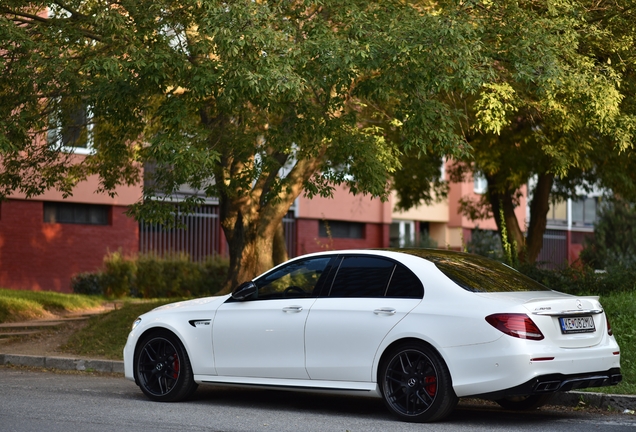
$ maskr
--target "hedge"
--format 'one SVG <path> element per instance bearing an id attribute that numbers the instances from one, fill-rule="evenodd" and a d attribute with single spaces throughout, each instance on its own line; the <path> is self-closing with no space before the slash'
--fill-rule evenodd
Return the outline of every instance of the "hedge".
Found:
<path id="1" fill-rule="evenodd" d="M 71 287 L 74 293 L 95 295 L 99 294 L 114 298 L 130 297 L 153 298 L 180 297 L 192 297 L 212 295 L 220 291 L 226 278 L 229 265 L 228 260 L 220 258 L 209 258 L 203 262 L 192 262 L 187 254 L 175 254 L 161 258 L 152 254 L 143 254 L 136 257 L 128 257 L 119 252 L 114 252 L 107 255 L 104 259 L 104 264 L 101 271 L 93 273 L 81 273 L 74 275 L 71 281 Z"/>

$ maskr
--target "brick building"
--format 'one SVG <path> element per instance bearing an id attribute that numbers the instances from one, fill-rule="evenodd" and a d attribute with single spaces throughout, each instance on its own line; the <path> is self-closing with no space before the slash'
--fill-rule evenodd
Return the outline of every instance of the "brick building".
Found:
<path id="1" fill-rule="evenodd" d="M 92 178 L 78 186 L 71 197 L 65 199 L 57 192 L 48 192 L 32 200 L 16 194 L 0 204 L 0 287 L 8 288 L 70 292 L 70 278 L 77 273 L 99 270 L 107 252 L 121 250 L 124 254 L 184 252 L 199 261 L 211 255 L 227 255 L 227 246 L 218 220 L 218 201 L 210 199 L 193 214 L 181 217 L 187 229 L 170 229 L 137 222 L 125 215 L 126 208 L 141 197 L 142 186 L 119 187 L 114 198 L 93 192 L 97 186 L 97 178 Z M 494 220 L 471 221 L 459 213 L 459 198 L 478 199 L 485 189 L 482 179 L 472 179 L 451 185 L 447 200 L 401 212 L 394 211 L 395 196 L 384 202 L 361 195 L 353 196 L 343 187 L 336 187 L 333 199 L 299 197 L 284 220 L 285 236 L 290 257 L 318 251 L 357 248 L 374 248 L 418 245 L 418 239 L 425 234 L 440 246 L 459 250 L 469 241 L 474 228 L 495 230 Z M 592 234 L 595 217 L 594 200 L 589 199 L 553 207 L 550 214 L 541 259 L 559 264 L 565 260 L 573 262 L 581 249 L 579 237 Z M 526 210 L 525 187 L 517 215 L 521 226 L 525 226 Z"/>
<path id="2" fill-rule="evenodd" d="M 125 253 L 133 254 L 139 251 L 139 230 L 137 222 L 124 214 L 128 206 L 140 199 L 141 186 L 119 187 L 115 199 L 106 195 L 93 193 L 97 186 L 97 179 L 93 178 L 77 186 L 72 197 L 65 199 L 58 192 L 47 192 L 36 199 L 27 199 L 17 194 L 0 203 L 0 287 L 7 288 L 70 292 L 70 277 L 76 273 L 96 270 L 101 266 L 105 255 L 121 249 Z"/>

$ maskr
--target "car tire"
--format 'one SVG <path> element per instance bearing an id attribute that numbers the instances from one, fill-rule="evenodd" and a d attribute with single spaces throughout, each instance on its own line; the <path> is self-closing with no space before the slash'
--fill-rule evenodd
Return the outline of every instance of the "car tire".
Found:
<path id="1" fill-rule="evenodd" d="M 164 330 L 154 332 L 143 337 L 137 346 L 134 358 L 134 368 L 136 381 L 143 392 L 149 399 L 162 402 L 174 402 L 187 399 L 196 389 L 198 385 L 194 382 L 192 368 L 186 351 L 179 338 L 169 331 Z"/>
<path id="2" fill-rule="evenodd" d="M 379 370 L 379 386 L 385 403 L 389 410 L 402 421 L 413 422 L 431 422 L 440 420 L 450 414 L 457 404 L 458 399 L 453 389 L 451 376 L 446 365 L 438 353 L 429 346 L 423 343 L 406 343 L 390 350 L 384 357 Z"/>
<path id="3" fill-rule="evenodd" d="M 553 394 L 543 394 L 539 395 L 515 396 L 499 399 L 495 401 L 503 408 L 509 410 L 529 410 L 537 408 L 546 404 L 551 398 Z"/>

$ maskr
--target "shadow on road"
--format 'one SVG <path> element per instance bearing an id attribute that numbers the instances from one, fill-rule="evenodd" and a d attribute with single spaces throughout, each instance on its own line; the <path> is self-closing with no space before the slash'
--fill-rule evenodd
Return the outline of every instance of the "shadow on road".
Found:
<path id="1" fill-rule="evenodd" d="M 322 394 L 258 389 L 244 389 L 228 387 L 200 386 L 188 404 L 212 405 L 216 408 L 255 409 L 274 412 L 282 410 L 308 415 L 351 416 L 384 421 L 390 421 L 394 419 L 385 407 L 381 399 L 375 398 L 342 396 Z M 493 422 L 500 426 L 510 425 L 516 427 L 521 423 L 536 426 L 546 423 L 554 425 L 554 421 L 579 421 L 592 415 L 587 412 L 568 408 L 549 406 L 529 411 L 506 411 L 493 402 L 471 399 L 462 399 L 452 414 L 445 420 L 443 424 L 480 424 Z M 607 416 L 613 413 L 602 413 Z"/>

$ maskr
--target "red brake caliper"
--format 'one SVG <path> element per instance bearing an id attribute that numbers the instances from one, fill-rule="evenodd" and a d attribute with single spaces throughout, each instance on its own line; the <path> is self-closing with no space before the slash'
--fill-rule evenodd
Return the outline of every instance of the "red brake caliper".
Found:
<path id="1" fill-rule="evenodd" d="M 436 393 L 437 388 L 436 377 L 434 376 L 427 376 L 425 379 L 425 389 L 429 396 L 433 397 Z"/>
<path id="2" fill-rule="evenodd" d="M 178 378 L 179 368 L 179 359 L 177 353 L 175 353 L 174 356 L 173 368 L 174 370 L 173 378 L 176 379 Z"/>

